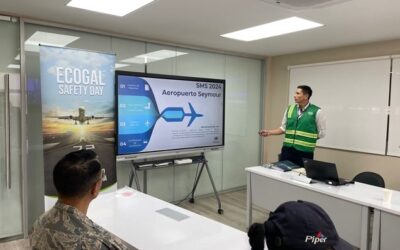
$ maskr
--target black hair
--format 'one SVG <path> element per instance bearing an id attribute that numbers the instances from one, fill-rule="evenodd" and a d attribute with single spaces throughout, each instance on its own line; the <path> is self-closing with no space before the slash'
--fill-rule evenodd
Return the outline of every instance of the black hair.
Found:
<path id="1" fill-rule="evenodd" d="M 306 85 L 300 85 L 296 87 L 300 89 L 301 89 L 303 93 L 304 94 L 308 95 L 308 99 L 310 99 L 312 95 L 312 91 L 313 92 L 311 88 L 312 87 L 310 87 Z"/>
<path id="2" fill-rule="evenodd" d="M 281 235 L 278 229 L 273 222 L 267 220 L 263 224 L 259 223 L 253 223 L 250 227 L 248 231 L 249 242 L 251 246 L 251 250 L 264 250 L 265 241 L 269 250 L 288 250 L 283 244 Z"/>
<path id="3" fill-rule="evenodd" d="M 97 158 L 97 154 L 92 150 L 78 150 L 70 153 L 64 156 L 55 166 L 53 172 L 53 182 L 59 196 L 67 198 L 78 197 L 84 196 L 99 179 L 101 170 L 101 165 Z"/>
<path id="4" fill-rule="evenodd" d="M 264 225 L 259 223 L 255 223 L 251 225 L 248 231 L 249 242 L 252 250 L 264 250 L 264 242 L 265 232 Z"/>

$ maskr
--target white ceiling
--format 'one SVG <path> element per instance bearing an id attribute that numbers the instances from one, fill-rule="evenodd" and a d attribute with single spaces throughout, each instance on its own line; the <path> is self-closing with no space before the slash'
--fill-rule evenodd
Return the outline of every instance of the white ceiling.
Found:
<path id="1" fill-rule="evenodd" d="M 269 56 L 356 44 L 400 38 L 400 0 L 353 0 L 317 9 L 296 11 L 271 5 L 259 0 L 158 0 L 142 8 L 123 17 L 117 17 L 74 8 L 66 7 L 68 0 L 0 0 L 0 13 L 9 14 L 93 29 L 164 42 L 241 53 L 263 56 Z M 280 19 L 291 16 L 297 16 L 324 24 L 324 27 L 277 37 L 250 42 L 243 42 L 220 37 L 221 34 Z"/>

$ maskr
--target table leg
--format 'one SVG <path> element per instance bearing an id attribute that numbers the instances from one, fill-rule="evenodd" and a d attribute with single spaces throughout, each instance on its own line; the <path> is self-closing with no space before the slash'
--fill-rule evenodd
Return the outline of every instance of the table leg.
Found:
<path id="1" fill-rule="evenodd" d="M 372 233 L 371 248 L 369 249 L 374 250 L 379 250 L 380 248 L 380 236 L 381 232 L 380 228 L 381 222 L 381 211 L 377 209 L 374 209 Z"/>
<path id="2" fill-rule="evenodd" d="M 252 202 L 251 177 L 251 173 L 248 172 L 247 175 L 247 191 L 246 208 L 246 216 L 247 228 L 249 228 L 252 223 Z"/>

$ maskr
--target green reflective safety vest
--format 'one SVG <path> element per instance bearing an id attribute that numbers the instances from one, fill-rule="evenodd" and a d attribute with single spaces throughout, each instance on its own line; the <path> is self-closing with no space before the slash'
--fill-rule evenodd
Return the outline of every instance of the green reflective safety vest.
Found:
<path id="1" fill-rule="evenodd" d="M 318 137 L 318 130 L 316 120 L 316 112 L 320 109 L 318 106 L 311 104 L 304 110 L 300 118 L 298 118 L 298 105 L 294 104 L 289 106 L 287 110 L 287 121 L 286 126 L 285 137 L 283 145 L 289 147 L 293 147 L 298 150 L 305 152 L 313 152 L 315 148 Z"/>

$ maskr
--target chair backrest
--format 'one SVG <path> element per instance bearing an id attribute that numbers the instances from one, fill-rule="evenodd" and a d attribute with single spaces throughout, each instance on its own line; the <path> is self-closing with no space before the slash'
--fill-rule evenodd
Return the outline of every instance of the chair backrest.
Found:
<path id="1" fill-rule="evenodd" d="M 362 172 L 358 174 L 353 178 L 353 181 L 359 182 L 363 183 L 380 187 L 384 188 L 385 186 L 385 182 L 383 178 L 383 177 L 376 173 L 372 172 Z"/>

